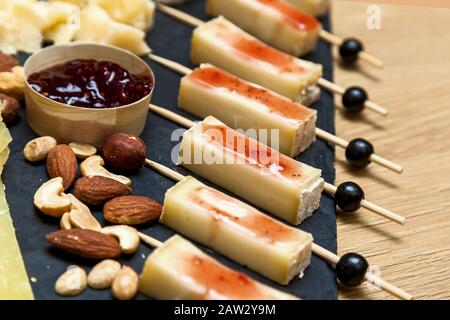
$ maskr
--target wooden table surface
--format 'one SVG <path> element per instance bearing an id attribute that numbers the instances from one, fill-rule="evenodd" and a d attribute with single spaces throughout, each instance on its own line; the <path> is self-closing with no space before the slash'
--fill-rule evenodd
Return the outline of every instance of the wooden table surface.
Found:
<path id="1" fill-rule="evenodd" d="M 344 86 L 359 84 L 368 90 L 373 100 L 387 107 L 391 114 L 386 118 L 365 110 L 363 117 L 349 118 L 338 110 L 336 116 L 337 135 L 347 139 L 364 137 L 375 145 L 376 152 L 403 165 L 406 170 L 400 176 L 374 164 L 361 171 L 355 171 L 346 167 L 343 149 L 337 150 L 336 161 L 337 183 L 354 180 L 364 187 L 366 198 L 409 218 L 403 227 L 362 209 L 358 215 L 340 215 L 338 219 L 338 241 L 340 254 L 351 251 L 361 252 L 380 273 L 383 278 L 413 294 L 418 299 L 450 299 L 450 293 L 450 33 L 448 29 L 450 20 L 450 9 L 389 5 L 381 5 L 381 30 L 369 30 L 366 24 L 368 3 L 334 0 L 332 13 L 334 32 L 339 35 L 352 35 L 364 40 L 367 49 L 385 62 L 387 66 L 382 70 L 363 65 L 359 72 L 345 69 L 339 66 L 335 66 L 335 82 Z M 378 289 L 365 286 L 357 289 L 341 289 L 340 299 L 392 299 L 389 295 Z M 337 97 L 338 107 L 341 100 Z"/>

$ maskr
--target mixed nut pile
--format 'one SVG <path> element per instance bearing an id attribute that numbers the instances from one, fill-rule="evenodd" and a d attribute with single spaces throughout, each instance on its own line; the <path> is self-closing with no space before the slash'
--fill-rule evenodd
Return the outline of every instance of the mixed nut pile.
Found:
<path id="1" fill-rule="evenodd" d="M 5 54 L 0 53 L 0 110 L 3 121 L 6 125 L 12 124 L 19 119 L 20 107 L 20 101 L 23 100 L 24 95 L 25 79 L 22 68 L 16 58 Z"/>
<path id="2" fill-rule="evenodd" d="M 161 214 L 162 208 L 160 203 L 148 197 L 132 195 L 131 180 L 123 174 L 136 172 L 144 166 L 147 148 L 141 138 L 123 133 L 117 133 L 110 136 L 103 145 L 103 157 L 97 155 L 97 150 L 94 146 L 78 143 L 60 144 L 52 137 L 46 136 L 37 138 L 27 143 L 23 151 L 24 156 L 29 162 L 46 161 L 47 171 L 50 179 L 37 190 L 34 196 L 34 203 L 41 213 L 60 219 L 61 230 L 50 233 L 46 237 L 49 243 L 65 251 L 83 258 L 101 260 L 88 274 L 81 267 L 73 266 L 60 276 L 55 285 L 56 293 L 63 296 L 73 296 L 82 293 L 88 285 L 94 289 L 103 289 L 110 288 L 114 297 L 118 299 L 132 299 L 138 292 L 139 277 L 134 270 L 114 260 L 122 254 L 131 254 L 137 251 L 140 243 L 140 233 L 132 226 L 157 221 Z M 103 206 L 104 218 L 111 226 L 102 226 L 91 212 L 89 206 Z M 73 186 L 73 193 L 64 193 Z M 80 171 L 81 177 L 77 178 Z"/>

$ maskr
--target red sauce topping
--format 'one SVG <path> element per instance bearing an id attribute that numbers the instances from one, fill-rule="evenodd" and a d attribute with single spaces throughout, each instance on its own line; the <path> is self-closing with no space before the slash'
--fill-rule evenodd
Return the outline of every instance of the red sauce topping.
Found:
<path id="1" fill-rule="evenodd" d="M 281 242 L 288 243 L 298 240 L 298 234 L 296 230 L 285 225 L 240 201 L 209 187 L 201 187 L 190 193 L 190 198 L 192 202 L 207 210 L 216 222 L 221 222 L 235 224 L 246 229 L 256 237 L 260 238 L 272 244 Z"/>
<path id="2" fill-rule="evenodd" d="M 207 140 L 207 142 L 218 146 L 224 150 L 227 157 L 227 161 L 231 160 L 233 164 L 242 164 L 254 166 L 264 171 L 265 174 L 269 174 L 281 178 L 294 179 L 302 177 L 302 172 L 301 167 L 298 162 L 270 148 L 265 145 L 254 140 L 226 126 L 202 124 L 202 132 Z"/>
<path id="3" fill-rule="evenodd" d="M 230 299 L 245 299 L 249 300 L 266 299 L 274 299 L 274 296 L 261 290 L 261 286 L 256 282 L 247 276 L 222 265 L 211 258 L 205 256 L 195 255 L 189 258 L 189 263 L 185 265 L 186 275 L 193 279 L 205 288 L 205 299 L 219 299 L 223 298 Z"/>
<path id="4" fill-rule="evenodd" d="M 258 2 L 267 6 L 283 16 L 286 21 L 296 28 L 305 31 L 310 31 L 318 28 L 319 24 L 318 20 L 314 17 L 298 9 L 289 3 L 284 1 L 274 0 L 255 0 Z"/>
<path id="5" fill-rule="evenodd" d="M 119 65 L 111 62 L 81 59 L 67 62 L 67 63 L 55 66 L 29 76 L 28 82 L 33 89 L 43 95 L 55 101 L 74 106 L 93 108 L 113 108 L 129 104 L 138 101 L 150 93 L 153 86 L 151 78 L 146 75 L 135 75 L 130 73 Z"/>
<path id="6" fill-rule="evenodd" d="M 237 53 L 247 58 L 259 61 L 273 66 L 282 72 L 292 72 L 303 73 L 307 71 L 295 63 L 295 58 L 287 54 L 269 46 L 237 29 L 231 27 L 222 21 L 216 24 L 215 36 L 221 40 Z"/>
<path id="7" fill-rule="evenodd" d="M 225 89 L 229 91 L 235 92 L 264 106 L 270 111 L 286 118 L 303 121 L 307 119 L 311 113 L 309 109 L 299 104 L 271 92 L 266 89 L 257 87 L 215 67 L 196 68 L 189 76 L 192 79 L 202 84 L 212 88 L 221 89 Z"/>

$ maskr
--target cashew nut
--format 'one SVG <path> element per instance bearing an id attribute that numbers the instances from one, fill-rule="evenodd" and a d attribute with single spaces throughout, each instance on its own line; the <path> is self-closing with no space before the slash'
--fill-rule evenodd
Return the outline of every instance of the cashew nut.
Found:
<path id="1" fill-rule="evenodd" d="M 69 230 L 72 229 L 72 225 L 70 221 L 70 217 L 69 212 L 65 212 L 67 213 L 64 213 L 60 220 L 60 225 L 61 229 L 65 230 Z"/>
<path id="2" fill-rule="evenodd" d="M 81 268 L 77 266 L 70 266 L 68 270 L 59 277 L 55 284 L 55 291 L 58 295 L 65 296 L 75 296 L 80 294 L 86 289 L 87 285 L 87 276 L 85 271 Z"/>
<path id="3" fill-rule="evenodd" d="M 73 142 L 69 144 L 69 146 L 73 151 L 78 159 L 83 160 L 91 156 L 92 156 L 96 155 L 97 151 L 97 149 L 93 146 L 89 144 L 77 143 L 78 142 Z"/>
<path id="4" fill-rule="evenodd" d="M 100 290 L 103 289 L 110 288 L 114 280 L 120 271 L 121 267 L 120 263 L 114 260 L 108 259 L 102 261 L 94 266 L 90 272 L 87 279 L 87 283 L 91 288 Z"/>
<path id="5" fill-rule="evenodd" d="M 69 217 L 71 225 L 77 228 L 84 229 L 88 229 L 96 231 L 101 231 L 101 225 L 92 214 L 89 208 L 72 194 L 65 195 L 71 200 L 72 206 L 71 210 L 69 213 Z"/>
<path id="6" fill-rule="evenodd" d="M 129 226 L 123 225 L 118 225 L 114 226 L 110 226 L 102 228 L 101 231 L 102 233 L 116 237 L 119 241 L 119 243 L 123 253 L 130 254 L 136 252 L 138 248 L 140 243 L 140 239 L 139 234 L 136 229 Z"/>
<path id="7" fill-rule="evenodd" d="M 101 176 L 113 179 L 126 185 L 130 186 L 132 182 L 129 178 L 120 175 L 116 175 L 110 172 L 104 168 L 105 163 L 103 159 L 97 155 L 89 157 L 80 164 L 80 171 L 83 176 Z"/>
<path id="8" fill-rule="evenodd" d="M 57 146 L 57 141 L 53 137 L 47 136 L 43 136 L 30 141 L 25 145 L 23 152 L 24 156 L 27 160 L 32 162 L 41 161 L 47 158 L 47 156 L 52 149 Z"/>
<path id="9" fill-rule="evenodd" d="M 134 270 L 129 267 L 123 267 L 118 274 L 114 280 L 112 284 L 112 293 L 115 298 L 121 300 L 130 300 L 134 298 L 138 292 L 138 288 L 139 278 L 137 274 Z"/>
<path id="10" fill-rule="evenodd" d="M 71 210 L 72 204 L 71 200 L 64 194 L 63 179 L 60 177 L 56 177 L 44 183 L 36 192 L 34 196 L 34 204 L 39 210 L 45 214 L 55 217 L 61 217 L 65 213 Z"/>

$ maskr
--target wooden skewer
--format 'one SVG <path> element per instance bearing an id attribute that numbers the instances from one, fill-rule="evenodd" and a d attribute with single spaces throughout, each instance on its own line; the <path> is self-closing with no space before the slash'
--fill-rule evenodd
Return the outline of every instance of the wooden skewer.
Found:
<path id="1" fill-rule="evenodd" d="M 332 44 L 337 46 L 341 46 L 343 42 L 343 39 L 325 30 L 321 29 L 319 32 L 319 36 L 324 40 Z M 368 53 L 364 51 L 361 51 L 358 56 L 360 59 L 365 61 L 376 67 L 380 68 L 384 68 L 384 63 L 379 59 Z"/>
<path id="2" fill-rule="evenodd" d="M 201 20 L 196 18 L 195 17 L 184 12 L 171 7 L 157 2 L 156 6 L 158 10 L 168 15 L 173 17 L 186 24 L 193 27 L 197 27 L 205 23 Z"/>
<path id="3" fill-rule="evenodd" d="M 176 9 L 169 6 L 158 3 L 157 6 L 158 10 L 177 19 L 182 22 L 190 26 L 197 27 L 205 22 L 193 16 Z M 342 45 L 343 41 L 340 37 L 330 33 L 328 31 L 321 29 L 319 32 L 319 36 L 324 40 L 334 45 L 338 46 Z M 380 60 L 372 55 L 362 50 L 359 54 L 359 58 L 379 68 L 384 68 L 384 63 Z"/>
<path id="4" fill-rule="evenodd" d="M 150 59 L 156 62 L 161 65 L 166 67 L 182 75 L 187 75 L 191 73 L 192 71 L 193 70 L 181 64 L 163 57 L 156 55 L 152 53 L 149 53 L 148 56 Z"/>
<path id="5" fill-rule="evenodd" d="M 158 248 L 162 246 L 163 244 L 164 243 L 160 241 L 143 233 L 139 232 L 138 233 L 140 238 L 142 242 L 146 243 L 149 246 L 153 248 Z"/>
<path id="6" fill-rule="evenodd" d="M 195 123 L 188 119 L 165 108 L 150 104 L 149 109 L 159 115 L 169 120 L 187 128 L 191 128 Z M 366 200 L 362 200 L 361 206 L 368 209 L 373 212 L 391 220 L 403 225 L 407 220 L 403 217 L 379 206 L 370 202 Z M 333 185 L 326 183 L 325 186 L 325 191 L 333 196 L 336 192 L 337 187 Z M 346 142 L 345 140 L 332 136 L 336 139 L 341 140 Z"/>
<path id="7" fill-rule="evenodd" d="M 380 288 L 385 291 L 401 299 L 409 300 L 413 299 L 413 296 L 399 288 L 398 288 L 378 277 L 374 275 L 370 274 L 366 274 L 365 279 L 369 282 Z M 173 170 L 165 166 L 151 160 L 146 159 L 146 165 L 150 168 L 171 179 L 176 182 L 178 182 L 185 178 L 184 176 Z M 326 261 L 331 264 L 337 264 L 340 259 L 340 257 L 324 248 L 314 243 L 313 242 L 312 250 L 315 254 Z M 152 247 L 158 247 L 162 245 L 162 242 L 152 238 L 150 236 L 140 233 L 139 233 L 141 240 L 146 243 Z"/>

